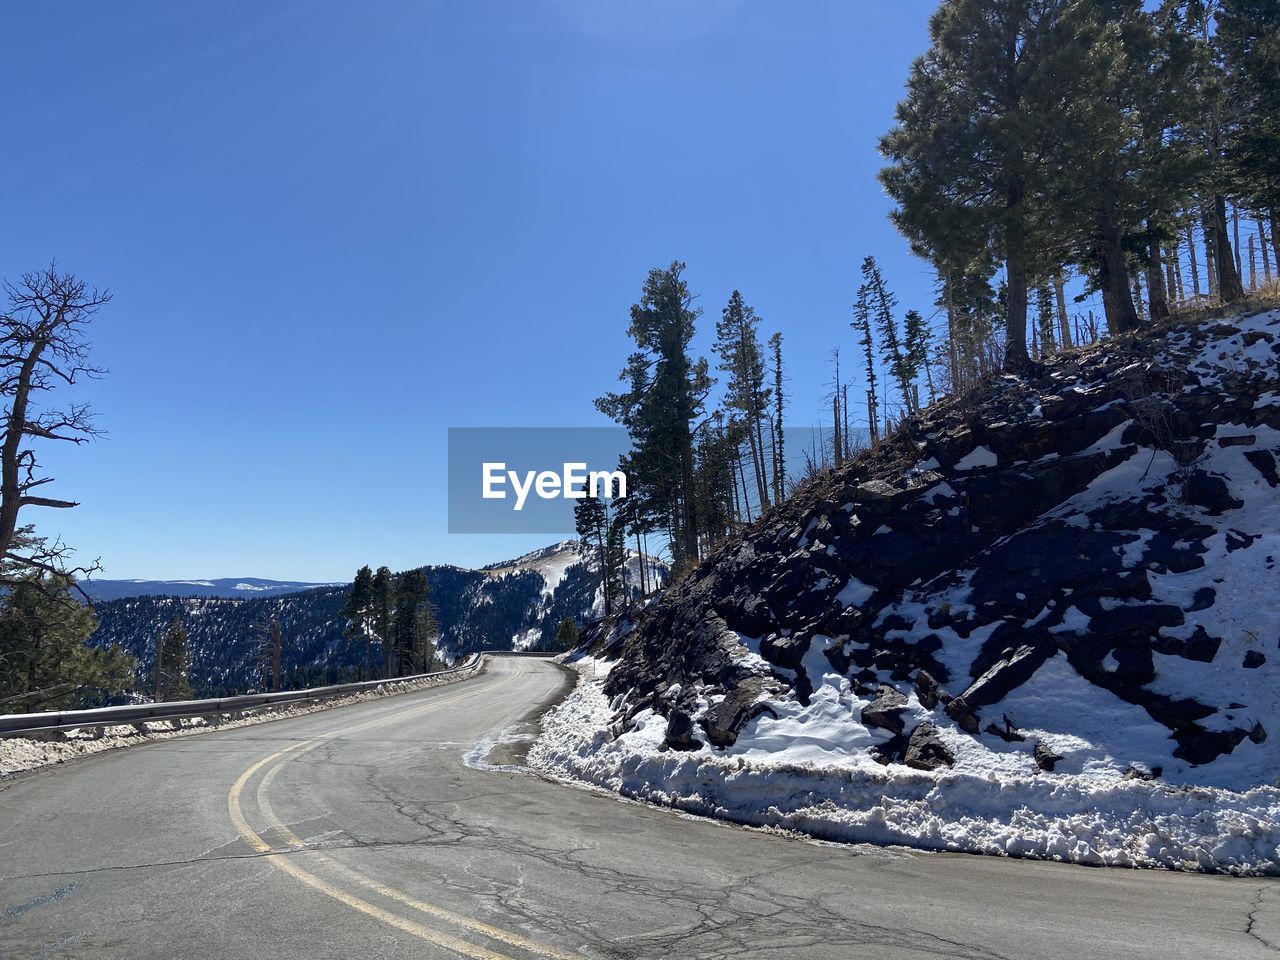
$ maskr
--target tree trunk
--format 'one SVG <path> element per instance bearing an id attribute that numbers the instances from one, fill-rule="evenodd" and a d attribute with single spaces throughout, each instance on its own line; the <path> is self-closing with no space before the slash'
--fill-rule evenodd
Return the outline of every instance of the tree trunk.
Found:
<path id="1" fill-rule="evenodd" d="M 1249 291 L 1257 290 L 1257 280 L 1256 261 L 1254 236 L 1250 233 L 1247 238 L 1248 244 L 1249 284 Z"/>
<path id="2" fill-rule="evenodd" d="M 1058 323 L 1060 328 L 1060 341 L 1064 350 L 1071 349 L 1073 345 L 1073 340 L 1066 305 L 1064 283 L 1061 275 L 1056 275 L 1053 280 L 1055 291 Z"/>
<path id="3" fill-rule="evenodd" d="M 1187 226 L 1187 242 L 1192 283 L 1193 296 L 1198 299 L 1201 294 L 1201 290 L 1199 276 L 1193 225 L 1189 222 Z"/>
<path id="4" fill-rule="evenodd" d="M 1280 209 L 1272 208 L 1270 212 L 1271 240 L 1273 246 L 1274 260 L 1278 275 L 1280 275 Z"/>
<path id="5" fill-rule="evenodd" d="M 1235 264 L 1237 276 L 1241 278 L 1241 283 L 1243 283 L 1243 271 L 1241 263 L 1241 249 L 1239 225 L 1239 209 L 1233 202 L 1232 207 L 1232 231 L 1235 259 Z"/>
<path id="6" fill-rule="evenodd" d="M 754 422 L 757 462 L 756 467 L 760 498 L 759 508 L 762 514 L 769 506 L 769 482 L 765 464 L 765 452 L 763 434 L 760 421 L 764 418 L 763 412 L 757 411 L 754 415 Z"/>
<path id="7" fill-rule="evenodd" d="M 1006 372 L 1020 373 L 1026 370 L 1029 364 L 1026 341 L 1027 327 L 1027 283 L 1025 241 L 1020 225 L 1010 227 L 1006 251 L 1007 291 L 1006 341 L 1003 367 Z"/>
<path id="8" fill-rule="evenodd" d="M 1169 310 L 1159 241 L 1156 238 L 1154 222 L 1148 221 L 1148 230 L 1151 235 L 1148 253 L 1147 279 L 1151 321 L 1158 322 L 1167 319 L 1169 315 Z"/>
<path id="9" fill-rule="evenodd" d="M 1263 217 L 1259 214 L 1256 219 L 1258 238 L 1263 268 L 1264 283 L 1269 285 L 1271 281 L 1271 265 L 1264 225 Z"/>
<path id="10" fill-rule="evenodd" d="M 1203 230 L 1208 288 L 1208 294 L 1211 299 L 1220 297 L 1220 287 L 1217 269 L 1217 239 L 1216 218 L 1207 211 L 1202 210 Z"/>
<path id="11" fill-rule="evenodd" d="M 1131 297 L 1129 279 L 1122 246 L 1119 226 L 1104 212 L 1098 219 L 1100 273 L 1099 277 L 1107 323 L 1113 335 L 1130 332 L 1138 328 L 1139 320 Z"/>
<path id="12" fill-rule="evenodd" d="M 1218 274 L 1220 299 L 1225 303 L 1234 303 L 1244 299 L 1244 293 L 1227 229 L 1226 208 L 1225 196 L 1218 194 L 1215 198 L 1214 209 L 1216 242 L 1215 259 Z"/>

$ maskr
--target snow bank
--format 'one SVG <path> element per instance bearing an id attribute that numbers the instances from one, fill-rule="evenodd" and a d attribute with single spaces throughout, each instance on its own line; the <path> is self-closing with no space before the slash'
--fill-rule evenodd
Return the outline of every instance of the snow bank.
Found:
<path id="1" fill-rule="evenodd" d="M 842 678 L 829 673 L 807 707 L 786 699 L 771 704 L 777 718 L 765 714 L 748 724 L 734 746 L 718 752 L 705 745 L 689 753 L 662 748 L 666 721 L 649 710 L 636 715 L 631 729 L 610 742 L 605 731 L 613 717 L 596 664 L 586 660 L 580 685 L 543 719 L 543 734 L 530 751 L 530 764 L 547 773 L 604 787 L 629 797 L 746 824 L 794 829 L 827 840 L 902 845 L 925 849 L 1037 858 L 1091 865 L 1155 867 L 1246 875 L 1280 874 L 1280 789 L 1270 785 L 1239 791 L 1128 777 L 1111 753 L 1109 736 L 1128 737 L 1132 730 L 1115 730 L 1106 723 L 1053 742 L 1070 772 L 1037 772 L 1024 753 L 990 735 L 972 739 L 939 722 L 939 732 L 957 754 L 956 767 L 927 773 L 898 765 L 882 766 L 871 759 L 866 747 L 882 733 L 857 722 L 860 701 Z M 911 710 L 925 711 L 914 699 Z M 1037 691 L 1025 690 L 1029 703 Z"/>

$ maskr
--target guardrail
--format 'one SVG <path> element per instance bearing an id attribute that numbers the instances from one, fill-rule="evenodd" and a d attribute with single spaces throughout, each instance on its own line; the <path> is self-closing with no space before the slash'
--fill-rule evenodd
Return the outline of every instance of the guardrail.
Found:
<path id="1" fill-rule="evenodd" d="M 88 728 L 139 724 L 151 721 L 167 721 L 240 713 L 269 706 L 315 701 L 374 689 L 391 684 L 411 682 L 462 673 L 478 666 L 483 654 L 473 654 L 464 664 L 447 670 L 423 674 L 264 694 L 253 694 L 215 699 L 147 703 L 88 709 L 22 714 L 0 715 L 0 737 Z"/>

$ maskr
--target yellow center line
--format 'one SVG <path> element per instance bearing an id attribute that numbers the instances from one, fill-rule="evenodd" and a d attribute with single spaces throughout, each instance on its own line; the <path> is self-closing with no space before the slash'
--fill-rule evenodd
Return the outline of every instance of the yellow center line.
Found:
<path id="1" fill-rule="evenodd" d="M 242 773 L 228 793 L 228 812 L 240 836 L 256 850 L 265 854 L 280 853 L 248 824 L 241 807 L 241 796 L 245 787 L 258 771 L 274 762 L 261 781 L 256 797 L 263 816 L 294 850 L 306 850 L 305 843 L 276 817 L 266 795 L 267 787 L 284 764 L 342 735 L 397 721 L 488 692 L 518 678 L 524 671 L 520 667 L 508 678 L 474 691 L 341 728 L 319 737 L 292 745 L 263 758 Z M 511 960 L 504 955 L 418 922 L 405 918 L 338 888 L 285 857 L 271 856 L 272 864 L 312 888 L 356 910 L 413 935 L 464 956 L 485 960 Z M 516 933 L 474 920 L 417 899 L 350 869 L 317 851 L 310 851 L 311 856 L 348 879 L 402 905 L 516 948 L 558 960 L 575 960 L 576 956 L 539 943 Z"/>

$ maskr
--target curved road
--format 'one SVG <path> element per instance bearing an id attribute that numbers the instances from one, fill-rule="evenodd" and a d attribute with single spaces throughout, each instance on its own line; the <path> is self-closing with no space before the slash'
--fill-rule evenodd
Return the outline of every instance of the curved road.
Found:
<path id="1" fill-rule="evenodd" d="M 536 659 L 496 658 L 479 678 L 441 688 L 274 722 L 109 752 L 0 784 L 0 958 L 265 958 L 279 960 L 402 958 L 899 958 L 1264 957 L 1280 948 L 1280 888 L 1272 882 L 1118 870 L 814 843 L 695 819 L 515 772 L 467 767 L 463 755 L 562 695 L 566 676 L 559 667 Z"/>

